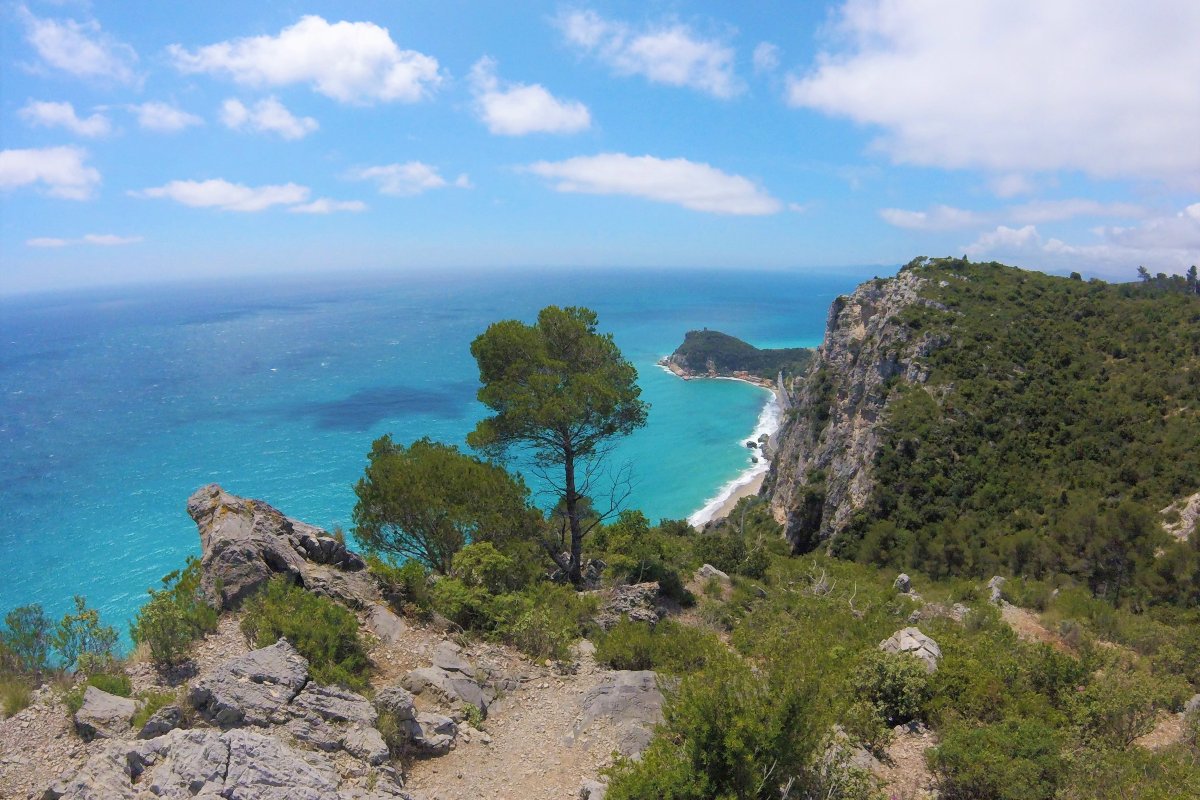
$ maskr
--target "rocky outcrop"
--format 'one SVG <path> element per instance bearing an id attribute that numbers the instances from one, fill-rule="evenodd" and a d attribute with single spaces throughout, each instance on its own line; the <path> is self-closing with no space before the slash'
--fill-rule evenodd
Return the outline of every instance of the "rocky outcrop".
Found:
<path id="1" fill-rule="evenodd" d="M 918 659 L 924 664 L 927 672 L 935 672 L 942 654 L 939 647 L 935 641 L 915 627 L 907 627 L 897 632 L 880 643 L 879 649 L 885 652 L 897 654 L 909 654 Z"/>
<path id="2" fill-rule="evenodd" d="M 190 691 L 190 701 L 200 714 L 213 724 L 223 728 L 251 725 L 263 727 L 286 723 L 290 717 L 284 710 L 309 682 L 308 663 L 290 643 L 283 638 L 274 645 L 231 659 L 197 682 Z"/>
<path id="3" fill-rule="evenodd" d="M 1160 511 L 1163 517 L 1162 526 L 1166 532 L 1179 541 L 1186 541 L 1200 529 L 1200 491 L 1189 496 L 1178 500 Z"/>
<path id="4" fill-rule="evenodd" d="M 377 800 L 405 798 L 394 772 L 387 773 L 393 780 L 376 780 L 370 788 L 343 778 L 336 765 L 328 758 L 294 749 L 277 738 L 246 730 L 219 731 L 211 730 L 176 730 L 147 741 L 120 741 L 111 743 L 91 758 L 75 775 L 50 787 L 42 796 L 46 800 L 137 800 L 162 797 L 175 798 L 236 798 L 240 800 Z"/>
<path id="5" fill-rule="evenodd" d="M 617 725 L 617 749 L 622 755 L 633 756 L 644 750 L 651 740 L 653 727 L 662 721 L 663 696 L 658 686 L 658 676 L 654 671 L 614 671 L 582 697 L 580 712 L 572 731 L 572 739 L 578 740 L 600 719 Z"/>
<path id="6" fill-rule="evenodd" d="M 234 608 L 274 576 L 281 574 L 312 592 L 332 598 L 353 607 L 361 607 L 378 600 L 378 590 L 366 569 L 364 561 L 337 539 L 317 527 L 287 517 L 266 503 L 229 494 L 215 483 L 199 488 L 188 500 L 187 511 L 198 526 L 202 548 L 202 585 L 209 598 L 222 609 Z"/>
<path id="7" fill-rule="evenodd" d="M 790 412 L 775 439 L 776 451 L 765 485 L 775 517 L 785 525 L 786 536 L 796 551 L 809 550 L 843 530 L 856 512 L 863 507 L 873 490 L 872 467 L 881 445 L 880 419 L 886 415 L 892 380 L 921 385 L 929 378 L 922 359 L 946 343 L 944 338 L 910 329 L 897 318 L 913 305 L 942 306 L 920 296 L 926 280 L 909 269 L 890 279 L 878 279 L 861 285 L 851 295 L 838 298 L 831 307 L 824 339 L 805 375 L 786 395 Z"/>
<path id="8" fill-rule="evenodd" d="M 619 585 L 603 594 L 603 603 L 595 621 L 605 630 L 611 630 L 623 617 L 627 617 L 632 621 L 644 622 L 654 625 L 659 619 L 656 604 L 660 589 L 658 582 L 648 582 L 639 584 Z"/>
<path id="9" fill-rule="evenodd" d="M 131 729 L 131 719 L 137 709 L 137 703 L 131 699 L 110 694 L 92 686 L 88 686 L 84 694 L 82 706 L 74 715 L 73 720 L 77 732 L 84 741 L 90 741 L 96 738 L 118 738 L 129 734 Z"/>
<path id="10" fill-rule="evenodd" d="M 181 727 L 183 722 L 183 710 L 177 705 L 167 705 L 154 712 L 147 720 L 139 731 L 136 738 L 144 740 L 155 738 Z"/>
<path id="11" fill-rule="evenodd" d="M 477 668 L 463 657 L 459 646 L 451 642 L 443 642 L 436 648 L 431 666 L 414 670 L 408 673 L 402 682 L 402 686 L 417 695 L 430 690 L 441 695 L 443 699 L 453 707 L 460 708 L 464 705 L 473 705 L 485 716 L 494 692 L 486 691 L 480 681 Z"/>

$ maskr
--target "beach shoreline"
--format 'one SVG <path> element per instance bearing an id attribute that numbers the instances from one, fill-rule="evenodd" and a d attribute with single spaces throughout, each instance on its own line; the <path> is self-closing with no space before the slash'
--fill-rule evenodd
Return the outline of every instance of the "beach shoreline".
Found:
<path id="1" fill-rule="evenodd" d="M 759 448 L 752 451 L 758 459 L 724 485 L 698 509 L 688 516 L 687 520 L 694 528 L 701 528 L 708 523 L 728 517 L 741 499 L 757 495 L 761 489 L 770 466 L 770 459 L 766 456 L 770 448 Z M 738 376 L 704 375 L 688 375 L 664 358 L 657 366 L 684 380 L 731 380 L 746 383 L 768 391 L 772 394 L 764 405 L 754 429 L 749 435 L 740 439 L 742 443 L 749 441 L 757 442 L 762 433 L 768 435 L 768 442 L 772 443 L 781 425 L 783 401 L 778 387 L 762 379 L 750 379 Z"/>

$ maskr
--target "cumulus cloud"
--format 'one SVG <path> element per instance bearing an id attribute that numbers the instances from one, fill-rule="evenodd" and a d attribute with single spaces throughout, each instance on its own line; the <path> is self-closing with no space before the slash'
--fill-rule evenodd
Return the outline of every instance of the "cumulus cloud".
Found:
<path id="1" fill-rule="evenodd" d="M 775 44 L 765 41 L 758 44 L 753 51 L 752 59 L 755 72 L 760 73 L 767 73 L 776 71 L 780 64 L 780 48 Z"/>
<path id="2" fill-rule="evenodd" d="M 138 55 L 132 48 L 103 32 L 99 24 L 93 20 L 81 23 L 69 19 L 61 21 L 39 18 L 21 6 L 18 13 L 25 25 L 27 41 L 31 44 L 44 64 L 78 77 L 132 83 L 139 80 L 134 68 Z"/>
<path id="3" fill-rule="evenodd" d="M 223 103 L 221 113 L 222 122 L 231 129 L 236 130 L 248 129 L 252 131 L 277 134 L 284 139 L 291 140 L 300 139 L 318 129 L 319 123 L 312 117 L 295 117 L 277 98 L 272 97 L 258 101 L 251 109 L 236 99 L 228 99 Z"/>
<path id="4" fill-rule="evenodd" d="M 681 206 L 688 209 L 713 213 L 739 215 L 766 215 L 781 211 L 782 203 L 746 177 L 728 174 L 709 165 L 680 158 L 662 159 L 650 156 L 635 157 L 620 153 L 608 153 L 556 162 L 537 162 L 526 167 L 527 171 L 552 181 L 555 191 L 607 195 L 628 195 Z"/>
<path id="5" fill-rule="evenodd" d="M 327 198 L 320 198 L 306 204 L 293 206 L 287 210 L 292 213 L 319 214 L 328 214 L 338 212 L 361 212 L 366 210 L 367 206 L 361 201 L 338 201 Z"/>
<path id="6" fill-rule="evenodd" d="M 200 117 L 163 102 L 147 102 L 129 107 L 136 114 L 139 126 L 143 129 L 158 132 L 176 132 L 191 126 L 204 124 Z"/>
<path id="7" fill-rule="evenodd" d="M 580 50 L 596 57 L 620 75 L 640 75 L 654 83 L 692 88 L 723 99 L 737 95 L 743 88 L 734 73 L 734 50 L 719 40 L 702 38 L 689 27 L 678 23 L 669 23 L 646 27 L 640 30 L 622 21 L 608 20 L 591 10 L 576 10 L 559 16 L 555 22 L 568 43 Z"/>
<path id="8" fill-rule="evenodd" d="M 1079 217 L 1118 218 L 1136 218 L 1145 216 L 1147 212 L 1140 206 L 1128 203 L 1104 203 L 1087 199 L 1074 198 L 1048 201 L 1035 201 L 991 211 L 975 211 L 937 204 L 927 211 L 919 211 L 890 208 L 881 209 L 880 216 L 888 223 L 896 227 L 916 230 L 937 231 L 961 229 L 1002 222 L 1021 224 L 1034 224 L 1071 219 Z"/>
<path id="9" fill-rule="evenodd" d="M 439 173 L 436 168 L 419 161 L 359 168 L 351 171 L 347 175 L 350 179 L 371 181 L 376 184 L 380 193 L 395 196 L 415 196 L 430 190 L 443 188 L 450 185 Z M 459 188 L 471 188 L 467 175 L 460 175 L 452 184 Z"/>
<path id="10" fill-rule="evenodd" d="M 1152 217 L 1137 225 L 1125 227 L 1101 227 L 1092 231 L 1097 240 L 1087 243 L 1070 243 L 1057 238 L 1045 238 L 1033 224 L 1015 228 L 1001 225 L 981 235 L 964 249 L 971 258 L 987 258 L 1061 270 L 1073 269 L 1131 280 L 1137 265 L 1144 265 L 1152 271 L 1181 272 L 1196 262 L 1200 248 L 1200 202 L 1188 206 L 1176 214 Z"/>
<path id="11" fill-rule="evenodd" d="M 437 59 L 419 52 L 399 49 L 386 29 L 369 22 L 329 22 L 318 16 L 307 16 L 274 36 L 264 35 L 221 42 L 190 51 L 177 44 L 169 46 L 168 52 L 177 68 L 183 72 L 227 75 L 242 84 L 259 87 L 309 84 L 314 91 L 341 102 L 363 104 L 375 102 L 416 102 L 431 93 L 441 82 Z"/>
<path id="12" fill-rule="evenodd" d="M 875 145 L 898 162 L 950 168 L 983 168 L 1000 174 L 1076 169 L 1094 177 L 1126 177 L 1195 180 L 1200 170 L 1200 93 L 1188 76 L 1200 76 L 1200 5 L 1191 0 L 1161 0 L 1150 9 L 1120 0 L 978 0 L 844 0 L 838 20 L 839 45 L 821 54 L 810 72 L 789 79 L 789 102 L 882 129 Z"/>
<path id="13" fill-rule="evenodd" d="M 18 111 L 19 116 L 30 125 L 45 127 L 62 127 L 77 135 L 91 138 L 105 135 L 112 131 L 109 119 L 98 112 L 85 118 L 78 117 L 72 104 L 68 102 L 31 101 Z"/>
<path id="14" fill-rule="evenodd" d="M 169 199 L 190 207 L 215 208 L 226 211 L 257 212 L 278 205 L 293 205 L 307 201 L 310 193 L 309 188 L 293 183 L 252 187 L 232 183 L 222 179 L 212 179 L 203 181 L 181 180 L 172 181 L 162 186 L 131 192 L 133 196 L 156 199 Z"/>
<path id="15" fill-rule="evenodd" d="M 470 73 L 470 80 L 475 97 L 478 114 L 492 134 L 518 136 L 536 132 L 555 133 L 573 133 L 590 128 L 591 120 L 588 108 L 581 101 L 556 99 L 543 85 L 503 82 L 496 76 L 496 60 L 486 57 L 476 62 Z"/>
<path id="16" fill-rule="evenodd" d="M 50 196 L 76 200 L 85 200 L 92 197 L 101 180 L 100 171 L 86 165 L 87 152 L 81 148 L 66 146 L 36 149 L 15 149 L 0 151 L 0 190 L 32 185 L 41 185 Z"/>

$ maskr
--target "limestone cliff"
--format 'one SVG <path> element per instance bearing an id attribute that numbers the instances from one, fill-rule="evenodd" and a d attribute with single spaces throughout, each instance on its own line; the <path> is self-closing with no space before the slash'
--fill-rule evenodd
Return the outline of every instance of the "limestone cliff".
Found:
<path id="1" fill-rule="evenodd" d="M 923 385 L 929 377 L 921 358 L 944 344 L 945 338 L 912 330 L 897 318 L 904 310 L 916 304 L 943 307 L 920 296 L 926 280 L 908 269 L 889 279 L 878 279 L 862 284 L 850 295 L 837 298 L 830 308 L 825 337 L 803 379 L 795 381 L 788 393 L 789 411 L 777 438 L 778 450 L 765 483 L 774 515 L 784 525 L 788 540 L 796 551 L 808 550 L 841 531 L 869 497 L 873 488 L 872 467 L 881 443 L 881 425 L 885 423 L 890 391 L 895 380 Z"/>

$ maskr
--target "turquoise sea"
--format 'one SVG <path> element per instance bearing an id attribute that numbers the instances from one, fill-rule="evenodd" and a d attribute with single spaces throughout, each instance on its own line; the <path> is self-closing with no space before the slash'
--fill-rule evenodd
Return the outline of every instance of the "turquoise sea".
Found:
<path id="1" fill-rule="evenodd" d="M 750 465 L 743 441 L 754 430 L 770 393 L 747 384 L 722 380 L 683 381 L 655 366 L 692 328 L 711 327 L 763 346 L 814 346 L 820 342 L 830 301 L 868 276 L 704 271 L 607 271 L 354 276 L 186 284 L 0 298 L 0 612 L 36 601 L 58 618 L 78 592 L 123 630 L 150 586 L 199 548 L 198 535 L 184 508 L 189 493 L 209 481 L 273 504 L 287 514 L 321 526 L 350 525 L 353 490 L 372 440 L 385 432 L 404 442 L 425 436 L 461 445 L 483 409 L 474 399 L 478 378 L 468 345 L 490 322 L 505 318 L 532 320 L 544 304 L 588 305 L 638 370 L 644 398 L 652 404 L 648 426 L 621 443 L 613 460 L 632 463 L 635 485 L 628 506 L 642 508 L 651 519 L 687 517 Z"/>

